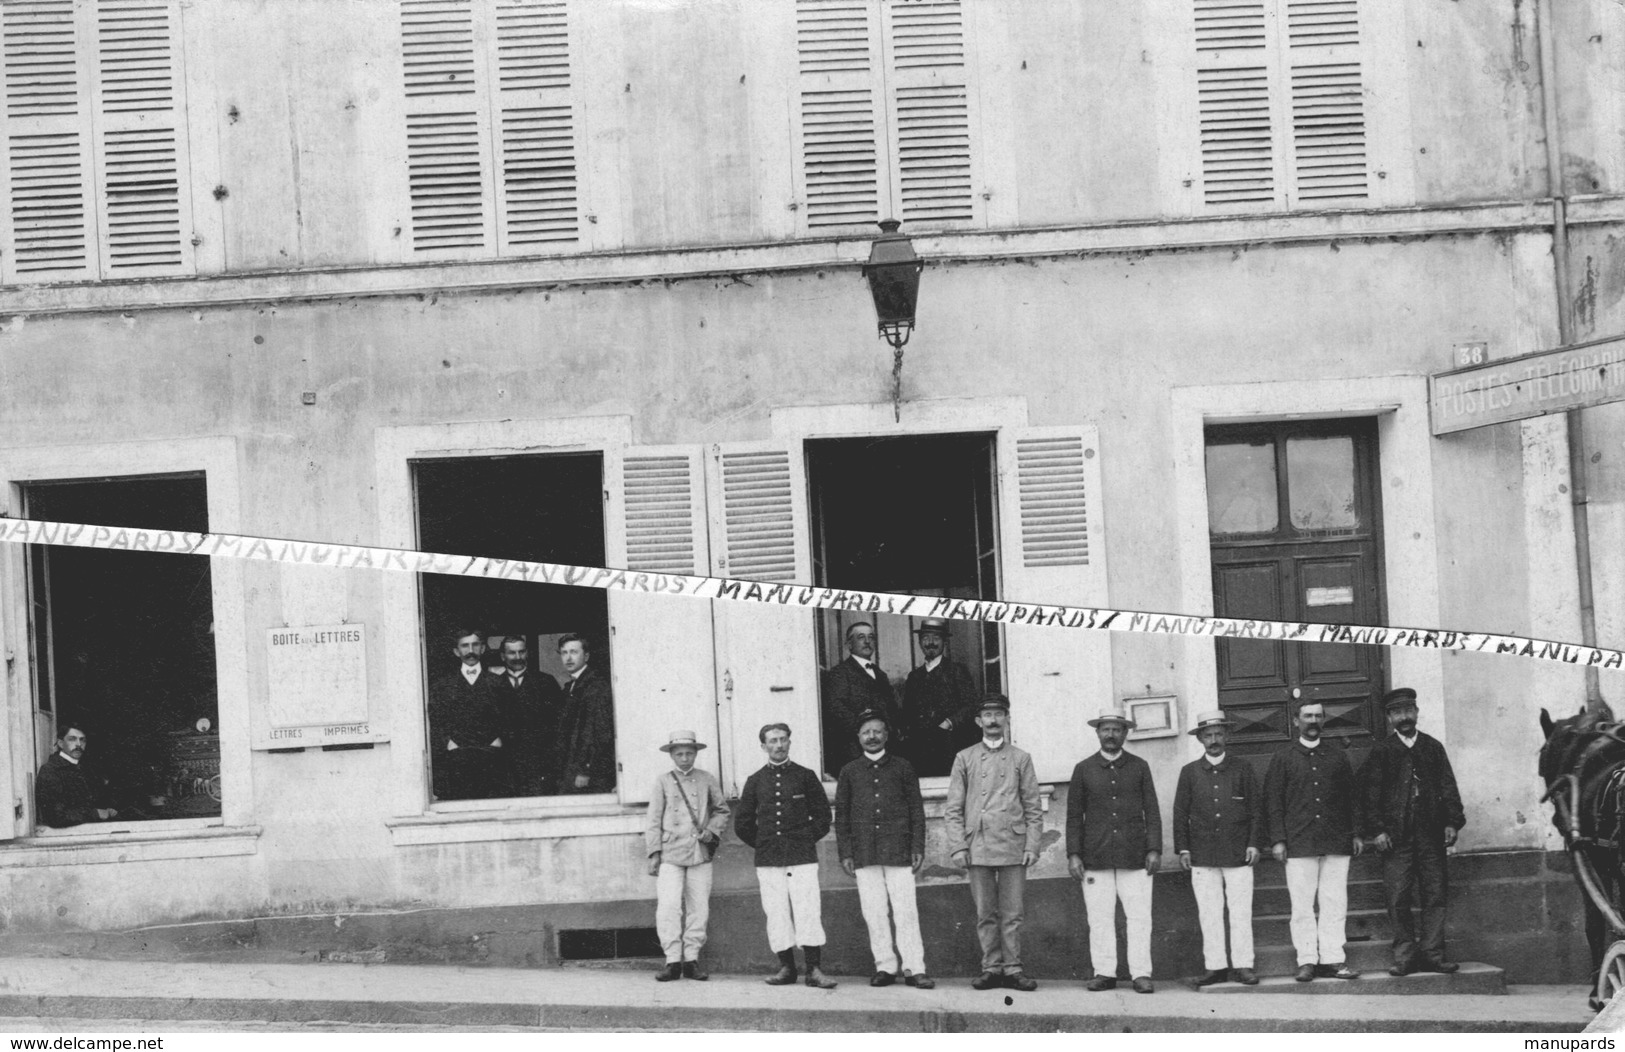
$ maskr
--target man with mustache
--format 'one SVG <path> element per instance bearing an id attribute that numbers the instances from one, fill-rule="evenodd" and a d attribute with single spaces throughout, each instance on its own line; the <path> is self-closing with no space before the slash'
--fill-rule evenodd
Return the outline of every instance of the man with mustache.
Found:
<path id="1" fill-rule="evenodd" d="M 1181 768 L 1173 808 L 1173 841 L 1182 867 L 1190 872 L 1202 934 L 1205 972 L 1197 981 L 1198 987 L 1223 982 L 1227 977 L 1246 985 L 1256 985 L 1252 928 L 1253 868 L 1261 854 L 1265 833 L 1264 811 L 1251 764 L 1226 755 L 1227 733 L 1232 723 L 1220 710 L 1201 713 L 1191 734 L 1203 745 L 1204 755 Z M 1226 955 L 1225 910 L 1229 906 L 1229 951 Z"/>
<path id="2" fill-rule="evenodd" d="M 864 755 L 846 764 L 839 775 L 835 806 L 835 827 L 842 868 L 856 879 L 876 969 L 869 985 L 879 987 L 892 985 L 900 974 L 906 985 L 930 990 L 936 983 L 927 975 L 913 879 L 924 858 L 925 814 L 917 775 L 908 760 L 888 749 L 888 723 L 882 714 L 872 711 L 861 714 L 858 739 Z"/>
<path id="3" fill-rule="evenodd" d="M 861 620 L 848 626 L 845 637 L 849 655 L 824 673 L 822 687 L 823 770 L 837 775 L 844 764 L 862 755 L 856 743 L 859 715 L 868 711 L 878 711 L 890 721 L 894 714 L 895 696 L 889 679 L 876 663 L 877 634 L 873 624 Z"/>
<path id="4" fill-rule="evenodd" d="M 1394 934 L 1392 975 L 1400 976 L 1416 972 L 1454 973 L 1460 966 L 1444 959 L 1444 934 L 1447 894 L 1446 854 L 1466 819 L 1450 761 L 1441 742 L 1417 729 L 1417 694 L 1412 688 L 1396 688 L 1383 698 L 1392 734 L 1375 746 L 1360 773 L 1365 809 L 1367 838 L 1383 855 L 1383 874 L 1386 902 Z M 1419 938 L 1412 913 L 1413 904 L 1420 907 L 1421 930 Z"/>
<path id="5" fill-rule="evenodd" d="M 503 795 L 506 789 L 502 763 L 502 726 L 491 696 L 491 678 L 481 661 L 486 648 L 484 633 L 466 625 L 452 630 L 453 653 L 458 661 L 457 669 L 437 677 L 429 686 L 428 716 L 434 797 L 442 800 L 486 798 Z"/>
<path id="6" fill-rule="evenodd" d="M 1096 729 L 1101 750 L 1076 765 L 1070 783 L 1067 812 L 1067 845 L 1069 872 L 1082 886 L 1089 929 L 1090 952 L 1095 974 L 1085 988 L 1095 992 L 1113 989 L 1117 981 L 1116 911 L 1121 901 L 1126 922 L 1129 969 L 1135 993 L 1152 994 L 1150 947 L 1153 876 L 1159 867 L 1162 832 L 1160 812 L 1149 763 L 1122 748 L 1134 721 L 1109 710 L 1087 723 Z"/>
<path id="7" fill-rule="evenodd" d="M 1363 843 L 1359 836 L 1359 799 L 1347 750 L 1322 740 L 1323 704 L 1304 698 L 1296 703 L 1297 741 L 1273 754 L 1265 779 L 1264 796 L 1273 857 L 1284 864 L 1291 906 L 1290 930 L 1297 957 L 1296 981 L 1307 982 L 1317 978 L 1357 979 L 1359 973 L 1347 965 L 1344 945 L 1347 904 L 1347 879 L 1351 858 L 1362 853 Z"/>
<path id="8" fill-rule="evenodd" d="M 37 775 L 35 789 L 38 822 L 46 827 L 63 828 L 90 822 L 109 820 L 117 816 L 118 810 L 105 806 L 106 782 L 82 766 L 88 741 L 86 733 L 77 725 L 65 724 L 55 743 L 57 751 L 42 765 Z"/>
<path id="9" fill-rule="evenodd" d="M 919 649 L 925 661 L 910 671 L 904 685 L 897 718 L 906 725 L 899 748 L 908 755 L 918 773 L 928 776 L 939 776 L 949 772 L 957 743 L 963 743 L 966 728 L 974 730 L 977 700 L 972 677 L 966 666 L 946 655 L 949 632 L 948 621 L 927 617 L 916 631 Z"/>
<path id="10" fill-rule="evenodd" d="M 1038 985 L 1022 971 L 1020 930 L 1024 919 L 1025 870 L 1037 860 L 1042 842 L 1042 815 L 1038 782 L 1030 755 L 1011 744 L 1006 735 L 1011 701 L 1003 694 L 989 693 L 983 699 L 976 721 L 983 734 L 982 741 L 955 755 L 943 815 L 948 852 L 956 865 L 966 868 L 977 917 L 977 932 L 982 950 L 982 974 L 970 984 L 979 991 L 1002 987 L 1030 993 Z"/>
<path id="11" fill-rule="evenodd" d="M 491 700 L 498 711 L 514 796 L 536 796 L 551 793 L 557 781 L 558 773 L 553 767 L 554 751 L 553 731 L 560 718 L 564 696 L 551 674 L 530 670 L 528 666 L 528 643 L 524 635 L 507 635 L 501 645 L 502 669 L 494 674 L 486 673 L 491 680 Z"/>

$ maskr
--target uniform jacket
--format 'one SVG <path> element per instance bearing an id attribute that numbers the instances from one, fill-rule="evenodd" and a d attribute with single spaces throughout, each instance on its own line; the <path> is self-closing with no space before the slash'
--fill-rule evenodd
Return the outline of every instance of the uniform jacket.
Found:
<path id="1" fill-rule="evenodd" d="M 715 777 L 696 766 L 685 775 L 674 768 L 657 777 L 650 796 L 645 832 L 646 850 L 649 856 L 660 854 L 662 862 L 686 867 L 704 864 L 711 860 L 698 837 L 702 830 L 713 835 L 718 843 L 727 828 L 730 810 L 723 792 Z M 696 829 L 692 814 L 698 814 L 702 824 L 701 829 Z"/>
<path id="2" fill-rule="evenodd" d="M 878 763 L 865 756 L 847 763 L 839 774 L 835 804 L 835 829 L 840 859 L 852 859 L 856 866 L 912 866 L 912 855 L 924 853 L 925 827 L 924 809 L 917 776 L 909 761 L 889 749 Z"/>
<path id="3" fill-rule="evenodd" d="M 563 714 L 559 727 L 560 750 L 557 766 L 560 772 L 559 787 L 564 792 L 604 793 L 614 790 L 616 779 L 613 701 L 609 677 L 590 663 L 573 682 L 566 685 Z M 586 774 L 590 780 L 586 789 L 575 789 L 575 779 L 578 774 Z"/>
<path id="4" fill-rule="evenodd" d="M 1401 838 L 1419 835 L 1441 842 L 1445 826 L 1460 830 L 1466 821 L 1454 774 L 1444 747 L 1434 738 L 1419 731 L 1414 746 L 1407 747 L 1396 733 L 1376 745 L 1359 772 L 1367 834 L 1372 837 L 1382 833 Z"/>
<path id="5" fill-rule="evenodd" d="M 1110 762 L 1100 751 L 1075 765 L 1068 797 L 1066 839 L 1068 856 L 1080 855 L 1086 869 L 1132 869 L 1145 867 L 1147 852 L 1162 850 L 1162 829 L 1160 812 L 1149 765 L 1143 758 L 1124 752 Z"/>
<path id="6" fill-rule="evenodd" d="M 741 841 L 755 850 L 755 865 L 760 868 L 817 863 L 816 843 L 831 832 L 831 814 L 828 798 L 816 773 L 791 761 L 776 767 L 770 763 L 747 778 L 735 815 L 735 830 Z"/>
<path id="7" fill-rule="evenodd" d="M 1173 835 L 1175 852 L 1190 851 L 1193 866 L 1232 867 L 1246 865 L 1246 847 L 1268 850 L 1266 816 L 1253 768 L 1248 762 L 1227 753 L 1219 765 L 1211 764 L 1205 756 L 1185 765 L 1180 771 L 1173 808 Z"/>
<path id="8" fill-rule="evenodd" d="M 968 849 L 970 865 L 991 866 L 1021 865 L 1024 852 L 1039 853 L 1042 836 L 1042 817 L 1039 788 L 1031 757 L 1007 741 L 1003 747 L 994 751 L 981 742 L 956 754 L 949 780 L 944 823 L 949 854 Z"/>
<path id="9" fill-rule="evenodd" d="M 509 763 L 515 793 L 519 795 L 541 795 L 553 792 L 560 774 L 556 769 L 556 731 L 562 718 L 564 695 L 552 675 L 533 669 L 527 670 L 517 689 L 505 670 L 490 676 L 490 698 L 496 709 L 502 730 L 503 752 Z"/>
<path id="10" fill-rule="evenodd" d="M 1273 754 L 1265 780 L 1265 801 L 1270 844 L 1285 842 L 1289 858 L 1352 854 L 1352 840 L 1360 828 L 1359 801 L 1353 771 L 1345 749 L 1340 745 L 1323 739 L 1318 747 L 1309 750 L 1297 740 Z"/>
<path id="11" fill-rule="evenodd" d="M 64 758 L 60 752 L 54 752 L 38 771 L 35 786 L 37 818 L 40 823 L 57 829 L 100 820 L 96 808 L 106 806 L 104 781 L 85 768 L 83 759 L 78 765 Z"/>
<path id="12" fill-rule="evenodd" d="M 861 755 L 861 747 L 857 744 L 858 716 L 866 710 L 877 710 L 892 718 L 894 707 L 894 693 L 886 673 L 877 666 L 873 678 L 849 655 L 824 673 L 822 686 L 823 738 L 825 749 L 825 769 L 837 772 L 848 761 Z"/>
<path id="13" fill-rule="evenodd" d="M 934 669 L 928 670 L 923 664 L 911 670 L 906 680 L 897 714 L 902 736 L 901 749 L 914 760 L 917 769 L 937 774 L 948 769 L 958 743 L 968 734 L 979 738 L 980 733 L 973 723 L 979 702 L 971 675 L 965 666 L 944 656 Z M 945 719 L 953 721 L 953 729 L 943 730 L 939 724 Z"/>

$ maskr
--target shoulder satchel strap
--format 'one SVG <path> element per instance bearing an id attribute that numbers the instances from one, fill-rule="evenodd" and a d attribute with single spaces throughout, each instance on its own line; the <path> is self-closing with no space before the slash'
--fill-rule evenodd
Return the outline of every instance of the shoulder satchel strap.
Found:
<path id="1" fill-rule="evenodd" d="M 684 802 L 690 814 L 696 830 L 696 837 L 704 832 L 703 824 L 696 809 L 683 790 L 682 785 L 675 771 L 671 775 L 678 795 Z"/>

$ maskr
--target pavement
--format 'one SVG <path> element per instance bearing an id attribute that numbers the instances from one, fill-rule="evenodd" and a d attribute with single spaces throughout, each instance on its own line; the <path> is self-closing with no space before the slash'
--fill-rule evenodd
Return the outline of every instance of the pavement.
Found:
<path id="1" fill-rule="evenodd" d="M 965 979 L 942 980 L 932 992 L 901 986 L 870 988 L 865 977 L 841 977 L 838 990 L 766 987 L 760 976 L 716 975 L 708 982 L 655 983 L 650 970 L 536 969 L 391 964 L 126 961 L 79 958 L 0 958 L 0 1032 L 47 1020 L 164 1020 L 186 1025 L 213 1024 L 220 1029 L 400 1027 L 481 1031 L 497 1029 L 850 1032 L 1579 1032 L 1593 1019 L 1582 986 L 1509 985 L 1504 995 L 1458 995 L 1213 996 L 1170 981 L 1160 981 L 1155 995 L 1137 995 L 1129 989 L 1089 994 L 1079 982 L 1041 981 L 1037 992 L 973 991 Z"/>

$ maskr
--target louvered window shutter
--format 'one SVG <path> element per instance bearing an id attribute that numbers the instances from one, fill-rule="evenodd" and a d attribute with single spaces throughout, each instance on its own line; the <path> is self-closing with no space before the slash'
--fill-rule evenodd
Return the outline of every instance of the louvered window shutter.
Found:
<path id="1" fill-rule="evenodd" d="M 699 765 L 718 774 L 716 686 L 710 604 L 679 596 L 654 593 L 651 579 L 648 592 L 611 590 L 608 594 L 613 639 L 611 669 L 613 679 L 620 796 L 624 803 L 646 802 L 654 780 L 671 765 L 659 748 L 672 730 L 695 730 L 712 748 L 701 752 Z M 609 565 L 637 574 L 709 575 L 709 536 L 703 451 L 702 447 L 633 447 L 605 452 L 607 551 Z"/>
<path id="2" fill-rule="evenodd" d="M 1094 427 L 1073 426 L 1001 430 L 997 442 L 1000 503 L 1001 600 L 1020 604 L 1107 605 L 1107 582 L 1100 503 L 1101 477 L 1099 437 Z M 1073 763 L 1094 749 L 1094 734 L 1083 722 L 1113 703 L 1109 639 L 1105 633 L 1084 633 L 1045 627 L 1010 625 L 1005 633 L 1015 743 L 1032 754 L 1040 781 L 1068 779 Z"/>
<path id="3" fill-rule="evenodd" d="M 762 605 L 720 601 L 713 604 L 717 661 L 717 697 L 725 704 L 721 731 L 730 751 L 724 756 L 725 786 L 736 796 L 747 774 L 764 763 L 758 740 L 759 728 L 774 721 L 790 724 L 793 734 L 792 758 L 815 768 L 819 757 L 819 701 L 813 611 L 796 605 Z M 706 463 L 713 574 L 758 582 L 811 584 L 811 568 L 804 458 L 800 442 L 712 445 Z"/>
<path id="4" fill-rule="evenodd" d="M 1278 205 L 1284 191 L 1278 110 L 1281 100 L 1277 74 L 1274 0 L 1193 0 L 1197 60 L 1196 79 L 1200 136 L 1202 200 L 1206 206 L 1256 208 Z"/>
<path id="5" fill-rule="evenodd" d="M 1368 198 L 1365 112 L 1358 0 L 1284 0 L 1286 73 L 1289 89 L 1293 204 L 1346 204 Z"/>
<path id="6" fill-rule="evenodd" d="M 811 231 L 857 226 L 869 227 L 890 212 L 889 181 L 883 173 L 887 150 L 877 0 L 796 0 L 800 167 L 805 227 Z"/>
<path id="7" fill-rule="evenodd" d="M 96 0 L 96 140 L 100 233 L 104 278 L 131 277 L 149 273 L 185 273 L 192 268 L 190 187 L 179 31 L 180 12 L 176 0 Z"/>
<path id="8" fill-rule="evenodd" d="M 889 125 L 892 133 L 891 168 L 896 216 L 905 223 L 937 225 L 975 220 L 977 213 L 974 186 L 972 120 L 963 14 L 960 0 L 885 0 L 882 6 L 885 18 Z"/>
<path id="9" fill-rule="evenodd" d="M 93 184 L 89 163 L 92 133 L 89 65 L 80 48 L 86 27 L 76 12 L 75 0 L 13 0 L 0 6 L 0 28 L 5 66 L 5 123 L 10 245 L 4 256 L 4 279 L 11 283 L 92 278 L 98 275 Z"/>
<path id="10" fill-rule="evenodd" d="M 499 244 L 505 254 L 562 250 L 579 240 L 577 129 L 580 125 L 576 107 L 570 31 L 571 12 L 568 0 L 496 0 L 491 40 L 495 50 L 489 68 L 495 72 L 492 88 L 496 115 Z"/>
<path id="11" fill-rule="evenodd" d="M 400 0 L 400 7 L 412 245 L 414 253 L 471 254 L 468 250 L 488 249 L 495 245 L 494 209 L 489 206 L 490 110 L 484 76 L 486 26 L 476 12 L 474 0 Z"/>

